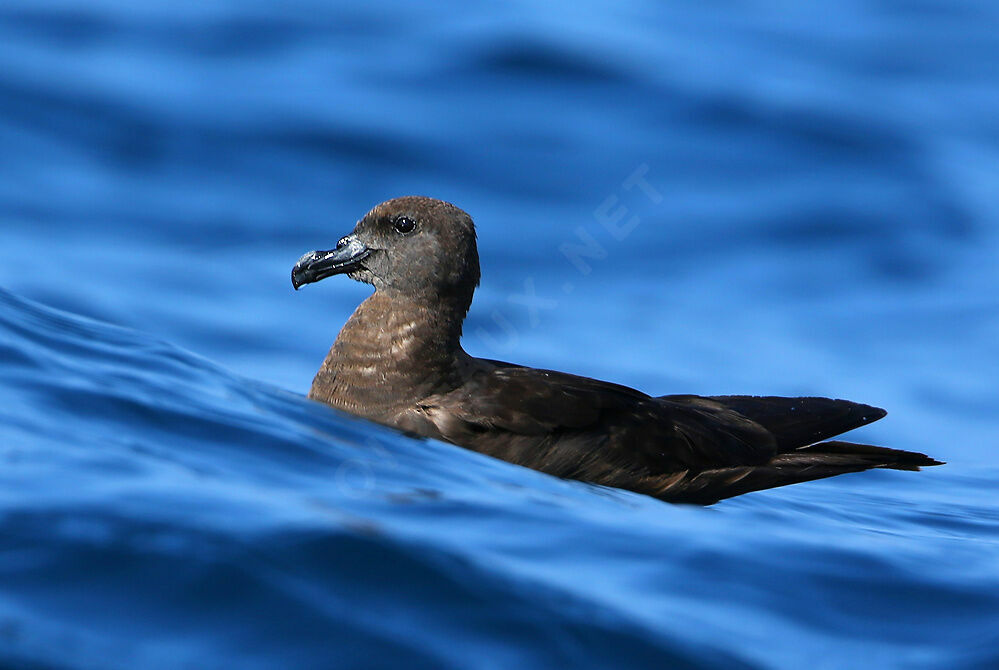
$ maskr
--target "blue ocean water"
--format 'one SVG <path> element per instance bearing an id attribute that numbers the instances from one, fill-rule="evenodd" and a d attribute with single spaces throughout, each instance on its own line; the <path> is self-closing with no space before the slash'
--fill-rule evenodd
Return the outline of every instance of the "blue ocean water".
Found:
<path id="1" fill-rule="evenodd" d="M 999 668 L 999 6 L 985 0 L 809 3 L 449 3 L 261 1 L 6 0 L 0 14 L 0 668 L 197 668 L 386 667 Z M 608 379 L 655 393 L 833 395 L 884 406 L 889 417 L 856 433 L 856 439 L 929 453 L 949 464 L 919 473 L 871 472 L 744 496 L 703 509 L 553 478 L 436 442 L 414 440 L 335 412 L 302 397 L 335 334 L 368 289 L 341 277 L 293 293 L 288 272 L 303 251 L 331 246 L 373 203 L 414 192 L 452 200 L 477 220 L 484 279 L 465 328 L 469 353 Z"/>

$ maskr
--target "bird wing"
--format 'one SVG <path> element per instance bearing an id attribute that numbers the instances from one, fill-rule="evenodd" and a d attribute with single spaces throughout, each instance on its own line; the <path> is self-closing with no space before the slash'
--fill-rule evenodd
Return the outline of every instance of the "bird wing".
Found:
<path id="1" fill-rule="evenodd" d="M 764 427 L 722 404 L 706 397 L 695 403 L 691 397 L 654 398 L 628 387 L 560 372 L 482 361 L 483 365 L 456 389 L 424 399 L 419 408 L 447 441 L 532 467 L 554 470 L 530 459 L 575 463 L 579 469 L 596 460 L 615 466 L 655 474 L 765 463 L 777 453 L 775 439 Z"/>

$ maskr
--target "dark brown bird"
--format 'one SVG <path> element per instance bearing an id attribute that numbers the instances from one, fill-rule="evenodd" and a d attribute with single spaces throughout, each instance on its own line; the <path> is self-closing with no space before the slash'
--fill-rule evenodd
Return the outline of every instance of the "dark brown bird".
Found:
<path id="1" fill-rule="evenodd" d="M 853 402 L 815 397 L 692 396 L 678 395 L 654 397 L 624 386 L 569 374 L 470 357 L 460 346 L 462 325 L 481 275 L 472 218 L 454 205 L 426 197 L 400 197 L 375 206 L 333 250 L 309 252 L 298 261 L 291 274 L 294 288 L 341 273 L 376 287 L 345 324 L 311 385 L 310 397 L 333 407 L 408 432 L 445 441 L 553 475 L 636 491 L 668 501 L 707 504 L 748 492 L 875 468 L 910 470 L 940 463 L 924 454 L 826 439 L 884 417 L 885 410 Z"/>

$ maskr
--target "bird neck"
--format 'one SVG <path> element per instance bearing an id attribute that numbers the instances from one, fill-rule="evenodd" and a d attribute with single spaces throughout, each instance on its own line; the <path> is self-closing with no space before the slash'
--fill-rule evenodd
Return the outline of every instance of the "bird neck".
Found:
<path id="1" fill-rule="evenodd" d="M 461 328 L 468 307 L 460 301 L 435 301 L 432 306 L 404 296 L 387 294 L 379 289 L 359 306 L 341 330 L 313 383 L 309 396 L 351 413 L 383 422 L 396 411 L 430 395 L 448 390 L 458 385 L 461 362 L 467 357 L 460 345 Z"/>

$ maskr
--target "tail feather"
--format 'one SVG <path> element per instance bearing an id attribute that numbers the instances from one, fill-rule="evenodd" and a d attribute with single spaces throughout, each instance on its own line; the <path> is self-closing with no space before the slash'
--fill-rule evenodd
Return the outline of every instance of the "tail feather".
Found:
<path id="1" fill-rule="evenodd" d="M 832 437 L 878 420 L 887 414 L 883 409 L 851 401 L 818 397 L 727 396 L 716 396 L 711 398 L 766 428 L 776 439 L 778 452 L 788 452 Z"/>

